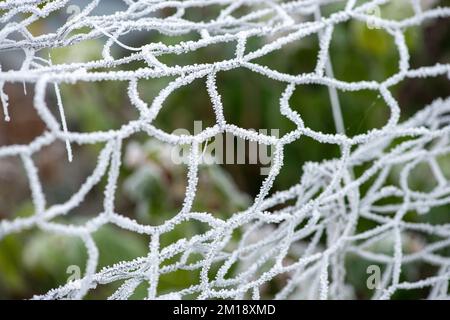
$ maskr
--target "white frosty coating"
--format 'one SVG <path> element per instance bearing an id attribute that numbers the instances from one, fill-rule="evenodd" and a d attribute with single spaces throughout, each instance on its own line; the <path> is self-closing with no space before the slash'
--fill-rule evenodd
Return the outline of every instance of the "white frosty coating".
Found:
<path id="1" fill-rule="evenodd" d="M 20 70 L 0 71 L 0 93 L 5 119 L 9 120 L 4 83 L 35 83 L 34 106 L 48 130 L 28 145 L 0 146 L 0 157 L 21 157 L 28 177 L 35 210 L 34 216 L 0 221 L 0 238 L 34 227 L 53 233 L 78 236 L 86 245 L 88 256 L 84 277 L 36 297 L 41 299 L 80 298 L 97 286 L 119 280 L 123 285 L 109 298 L 124 299 L 129 298 L 140 283 L 149 282 L 148 298 L 180 299 L 192 294 L 200 299 L 250 297 L 258 299 L 265 284 L 272 279 L 282 277 L 287 283 L 274 297 L 280 299 L 300 297 L 329 299 L 352 297 L 345 280 L 346 268 L 344 262 L 350 253 L 370 263 L 383 266 L 381 287 L 375 291 L 373 298 L 389 299 L 396 290 L 431 287 L 429 298 L 449 298 L 450 258 L 441 255 L 438 250 L 450 247 L 450 224 L 409 223 L 403 219 L 408 211 L 425 216 L 430 209 L 450 203 L 450 186 L 436 158 L 450 153 L 450 99 L 435 101 L 406 122 L 400 123 L 400 108 L 389 89 L 406 78 L 427 78 L 450 74 L 450 64 L 439 64 L 412 69 L 409 64 L 409 55 L 404 36 L 405 30 L 437 18 L 449 18 L 450 8 L 431 8 L 416 0 L 411 0 L 414 16 L 396 22 L 368 15 L 374 7 L 392 2 L 388 0 L 366 1 L 312 0 L 294 1 L 248 0 L 124 1 L 126 10 L 103 16 L 91 15 L 101 0 L 90 1 L 81 11 L 53 33 L 33 36 L 27 29 L 32 23 L 68 6 L 69 1 L 6 0 L 0 3 L 1 16 L 0 51 L 23 50 L 26 57 Z M 172 145 L 191 145 L 186 197 L 178 215 L 158 226 L 143 225 L 115 211 L 114 201 L 122 154 L 122 141 L 138 132 L 145 132 L 148 136 Z M 253 204 L 246 211 L 234 213 L 229 219 L 222 219 L 209 212 L 192 212 L 191 207 L 196 193 L 199 165 L 199 146 L 215 135 L 224 132 L 275 147 L 275 155 L 270 172 Z M 245 68 L 286 84 L 286 89 L 280 98 L 280 113 L 296 124 L 296 129 L 278 138 L 240 128 L 226 121 L 220 94 L 216 86 L 216 74 L 238 68 Z M 399 72 L 382 82 L 372 81 L 346 82 L 335 79 L 332 74 L 329 46 L 335 26 L 351 19 L 375 24 L 392 36 L 399 53 Z M 141 115 L 117 130 L 86 133 L 71 132 L 65 121 L 58 85 L 103 80 L 125 81 L 129 83 L 128 96 Z M 77 192 L 65 203 L 48 206 L 32 155 L 58 140 L 65 141 L 71 159 L 70 144 L 105 143 L 94 170 Z M 168 96 L 196 79 L 204 79 L 218 123 L 194 136 L 178 136 L 161 131 L 152 124 Z M 377 91 L 390 109 L 390 118 L 384 127 L 351 137 L 344 135 L 336 90 L 365 90 Z M 305 135 L 321 143 L 339 145 L 342 154 L 340 158 L 319 163 L 305 163 L 300 183 L 287 190 L 271 193 L 273 181 L 283 166 L 283 147 Z M 149 236 L 149 252 L 147 256 L 97 270 L 99 252 L 91 234 L 108 223 Z M 321 84 L 329 87 L 338 134 L 325 134 L 308 128 L 298 113 L 290 108 L 289 100 L 296 87 L 302 84 Z M 315 33 L 320 37 L 320 50 L 314 72 L 296 75 L 285 74 L 255 63 L 255 59 Z M 44 64 L 37 55 L 41 49 L 67 46 L 91 39 L 107 37 L 101 59 L 84 63 Z M 226 43 L 236 43 L 236 55 L 232 59 L 209 63 L 181 66 L 167 66 L 157 58 L 170 53 L 180 55 L 203 47 Z M 86 195 L 106 175 L 103 211 L 83 225 L 68 225 L 53 220 L 69 213 L 83 201 Z M 154 42 L 138 48 L 127 46 L 123 36 L 135 30 L 156 30 L 168 36 L 198 33 L 199 40 L 169 45 Z M 200 270 L 201 276 L 197 284 L 170 293 L 158 291 L 158 276 L 180 270 Z M 210 226 L 207 232 L 179 240 L 166 247 L 160 247 L 159 238 L 180 223 L 196 219 Z M 421 163 L 428 163 L 437 183 L 433 190 L 426 193 L 412 190 L 408 184 L 410 173 Z M 138 89 L 139 79 L 176 77 L 149 105 L 140 99 Z M 413 283 L 401 281 L 402 266 L 418 260 L 436 266 L 437 274 Z M 188 21 L 184 14 L 190 8 L 220 6 L 222 10 L 216 18 L 208 21 Z M 51 113 L 45 97 L 52 86 L 56 91 L 63 126 Z M 254 36 L 270 36 L 267 44 L 253 52 L 246 52 L 247 39 Z M 344 9 L 327 17 L 321 17 L 320 6 L 341 1 Z M 358 234 L 356 226 L 360 217 L 373 221 L 377 226 Z M 147 67 L 129 71 L 117 70 L 131 61 L 146 61 Z M 382 241 L 392 241 L 392 254 L 376 251 L 374 245 Z M 115 59 L 110 50 L 114 44 L 129 50 L 129 55 Z M 434 236 L 434 241 L 425 241 L 411 250 L 413 235 Z M 401 168 L 397 184 L 392 184 L 386 179 L 395 168 Z M 168 8 L 176 9 L 171 17 L 161 18 L 154 14 Z M 241 16 L 233 16 L 242 5 L 253 9 Z M 353 169 L 363 164 L 368 168 L 361 175 L 355 176 Z M 236 229 L 243 231 L 237 243 L 230 238 Z M 229 275 L 229 269 L 238 263 L 236 274 Z M 366 193 L 359 191 L 363 184 L 371 185 Z M 286 204 L 281 210 L 270 209 L 279 204 Z M 402 142 L 392 145 L 395 138 L 403 138 Z M 176 262 L 166 262 L 178 254 Z M 220 268 L 213 274 L 212 264 Z"/>

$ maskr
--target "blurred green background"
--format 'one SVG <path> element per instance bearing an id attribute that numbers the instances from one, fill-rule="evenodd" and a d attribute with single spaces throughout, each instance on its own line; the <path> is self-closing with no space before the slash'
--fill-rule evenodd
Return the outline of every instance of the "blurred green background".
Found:
<path id="1" fill-rule="evenodd" d="M 127 140 L 116 205 L 120 213 L 134 218 L 143 223 L 158 224 L 176 214 L 183 200 L 186 183 L 186 165 L 174 165 L 170 160 L 170 148 L 139 133 Z M 0 243 L 0 298 L 26 298 L 44 292 L 68 281 L 67 265 L 79 265 L 84 269 L 86 254 L 82 241 L 34 230 L 6 237 Z M 398 55 L 392 37 L 382 30 L 370 29 L 363 23 L 351 21 L 340 25 L 334 31 L 330 52 L 335 78 L 346 81 L 383 80 L 398 71 Z M 244 69 L 218 73 L 217 85 L 223 101 L 227 121 L 244 128 L 263 129 L 279 129 L 281 135 L 295 128 L 293 124 L 279 113 L 279 100 L 285 85 Z M 118 82 L 80 83 L 60 86 L 70 131 L 87 132 L 116 128 L 137 116 L 127 97 L 127 83 Z M 264 176 L 260 175 L 261 164 L 251 165 L 215 165 L 202 167 L 194 210 L 213 212 L 223 218 L 246 207 L 257 193 Z M 49 204 L 62 203 L 72 195 L 94 168 L 101 145 L 74 146 L 74 161 L 68 164 L 63 143 L 57 143 L 39 152 L 35 157 Z M 178 128 L 194 131 L 194 121 L 203 121 L 203 129 L 215 121 L 203 78 L 177 91 L 169 97 L 155 122 L 156 126 L 170 132 Z M 411 68 L 450 62 L 450 20 L 437 19 L 406 31 L 407 42 L 411 55 Z M 16 143 L 27 143 L 45 129 L 32 107 L 33 86 L 27 86 L 28 94 L 24 95 L 22 85 L 7 85 L 6 90 L 10 97 L 12 119 L 10 123 L 0 122 L 0 146 Z M 346 133 L 352 135 L 383 126 L 388 118 L 388 108 L 376 93 L 369 91 L 339 92 Z M 19 159 L 0 159 L 0 220 L 32 215 L 33 211 L 28 185 Z M 101 253 L 99 268 L 124 260 L 129 260 L 147 254 L 148 238 L 111 226 L 105 226 L 93 235 Z M 302 172 L 302 164 L 308 161 L 319 161 L 339 156 L 338 147 L 318 143 L 305 137 L 285 148 L 285 165 L 275 183 L 275 190 L 281 190 L 299 182 Z M 331 133 L 335 132 L 327 88 L 319 85 L 298 86 L 290 102 L 311 129 Z M 436 98 L 450 96 L 449 80 L 444 77 L 404 80 L 392 90 L 401 107 L 403 120 Z M 292 74 L 313 71 L 318 51 L 318 40 L 316 34 L 254 61 L 274 69 Z M 104 38 L 50 51 L 54 63 L 99 59 Z M 219 61 L 234 55 L 234 44 L 213 46 L 180 56 L 165 57 L 161 60 L 169 65 Z M 82 205 L 60 221 L 80 223 L 101 212 L 104 180 L 89 195 Z M 367 262 L 349 256 L 348 282 L 354 285 L 357 298 L 369 298 L 371 292 L 365 286 Z M 198 280 L 198 272 L 178 271 L 162 278 L 159 287 L 160 292 L 186 287 Z M 140 98 L 149 103 L 172 78 L 139 81 Z M 186 37 L 169 37 L 155 33 L 139 33 L 127 45 L 136 45 L 153 42 L 176 43 Z M 407 0 L 382 7 L 381 16 L 399 19 L 412 15 Z M 185 224 L 160 240 L 162 246 L 201 231 L 202 225 Z M 409 266 L 402 275 L 411 282 L 434 271 L 432 266 L 420 264 Z M 448 205 L 427 216 L 435 222 L 450 222 Z M 104 286 L 87 297 L 104 299 L 121 284 Z M 394 298 L 421 298 L 427 296 L 426 289 L 399 293 Z M 258 48 L 268 39 L 252 38 L 248 45 L 248 52 Z M 44 33 L 49 26 L 45 23 L 34 23 L 33 32 Z M 419 187 L 427 185 L 427 175 L 422 173 L 415 182 Z M 322 15 L 328 15 L 343 4 L 325 6 Z M 202 10 L 191 14 L 200 19 L 215 13 Z M 132 298 L 143 298 L 147 291 L 142 286 Z M 49 94 L 49 100 L 56 108 L 55 97 Z M 138 63 L 126 66 L 131 69 L 141 67 Z M 450 6 L 449 1 L 440 1 L 441 6 Z M 117 55 L 129 54 L 117 48 Z M 426 218 L 411 216 L 412 221 Z M 54 19 L 65 19 L 63 13 Z M 42 58 L 49 54 L 43 50 Z"/>

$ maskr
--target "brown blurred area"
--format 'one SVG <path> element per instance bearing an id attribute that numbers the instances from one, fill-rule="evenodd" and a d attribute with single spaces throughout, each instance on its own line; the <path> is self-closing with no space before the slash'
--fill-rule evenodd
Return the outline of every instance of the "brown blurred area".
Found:
<path id="1" fill-rule="evenodd" d="M 22 84 L 8 84 L 3 87 L 9 98 L 9 111 L 11 118 L 10 122 L 0 121 L 0 146 L 28 144 L 45 131 L 45 125 L 33 107 L 33 87 L 26 84 L 26 92 Z M 21 160 L 17 157 L 0 158 L 0 193 L 2 200 L 0 203 L 0 219 L 13 215 L 13 210 L 17 210 L 17 206 L 29 198 L 30 194 L 28 182 L 23 167 Z M 38 153 L 34 158 L 36 166 L 38 167 L 40 177 L 44 183 L 56 178 L 57 174 L 55 168 L 64 155 L 65 150 L 60 143 L 49 146 L 44 152 Z"/>

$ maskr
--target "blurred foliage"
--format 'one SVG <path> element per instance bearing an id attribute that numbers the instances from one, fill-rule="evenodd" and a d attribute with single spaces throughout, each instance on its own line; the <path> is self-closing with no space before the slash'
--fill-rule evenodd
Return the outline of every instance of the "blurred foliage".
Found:
<path id="1" fill-rule="evenodd" d="M 186 185 L 186 165 L 175 165 L 170 161 L 170 148 L 139 134 L 126 142 L 124 164 L 120 175 L 121 197 L 117 202 L 118 211 L 143 223 L 158 224 L 176 215 L 182 203 Z M 9 236 L 0 242 L 0 298 L 21 298 L 40 293 L 67 281 L 67 265 L 78 265 L 83 269 L 86 262 L 86 250 L 80 240 L 34 231 Z M 353 81 L 373 79 L 379 81 L 396 73 L 398 68 L 398 55 L 391 35 L 378 29 L 371 29 L 361 22 L 351 21 L 340 25 L 335 29 L 331 46 L 331 58 L 336 79 Z M 222 97 L 227 121 L 242 127 L 258 129 L 280 129 L 281 135 L 295 128 L 290 121 L 280 115 L 278 104 L 284 85 L 243 69 L 218 74 L 217 85 Z M 87 132 L 117 128 L 137 116 L 126 96 L 127 83 L 118 82 L 78 83 L 61 87 L 70 130 Z M 194 210 L 201 212 L 214 212 L 223 218 L 247 207 L 259 189 L 263 178 L 259 173 L 261 165 L 205 165 L 200 168 L 200 189 L 195 200 Z M 202 120 L 204 128 L 216 122 L 203 80 L 197 80 L 169 97 L 155 122 L 156 126 L 169 132 L 182 127 L 193 133 L 194 120 Z M 361 92 L 338 92 L 347 134 L 352 135 L 383 126 L 390 115 L 385 104 L 376 92 L 365 91 Z M 411 28 L 406 31 L 407 44 L 411 53 L 412 67 L 450 61 L 450 25 L 448 21 L 437 20 L 421 28 Z M 93 235 L 100 251 L 100 268 L 122 260 L 130 260 L 148 253 L 146 237 L 106 225 Z M 330 133 L 335 131 L 327 88 L 319 85 L 305 85 L 297 88 L 290 102 L 310 128 Z M 274 187 L 278 191 L 298 182 L 301 175 L 301 165 L 308 161 L 319 161 L 339 156 L 339 148 L 304 138 L 286 148 L 285 163 Z M 295 74 L 312 71 L 315 66 L 318 49 L 318 38 L 308 37 L 255 61 L 280 71 Z M 399 101 L 404 119 L 437 97 L 450 95 L 448 79 L 436 78 L 424 85 L 420 80 L 407 80 L 393 88 L 393 94 Z M 101 39 L 63 48 L 52 49 L 50 53 L 54 63 L 88 61 L 101 57 Z M 162 61 L 170 65 L 210 62 L 228 58 L 234 54 L 234 43 L 197 50 L 186 55 L 164 57 Z M 357 298 L 368 298 L 370 293 L 365 286 L 366 264 L 350 256 L 348 281 L 355 286 Z M 161 277 L 159 288 L 160 292 L 194 283 L 198 276 L 195 272 L 180 271 Z M 171 79 L 142 80 L 139 84 L 140 97 L 149 103 Z M 189 237 L 203 231 L 204 225 L 184 224 L 160 241 L 163 247 L 182 237 Z M 76 152 L 75 157 L 86 160 L 79 163 L 80 175 L 90 171 L 101 146 L 93 146 Z M 169 37 L 156 33 L 140 34 L 132 37 L 133 45 L 152 42 L 177 43 L 186 37 Z M 382 7 L 381 16 L 397 19 L 412 15 L 404 2 L 398 1 Z M 449 223 L 449 206 L 430 211 L 431 223 Z M 430 187 L 427 170 L 420 167 L 412 182 L 418 189 Z M 33 209 L 30 201 L 18 203 L 10 217 L 31 215 Z M 404 273 L 411 279 L 416 279 L 430 268 L 412 265 Z M 88 219 L 90 210 L 64 219 L 67 223 L 79 224 Z M 116 286 L 110 285 L 90 294 L 89 298 L 100 298 L 112 293 Z M 253 51 L 271 38 L 251 38 L 248 44 L 248 51 Z M 87 202 L 101 202 L 103 181 L 94 191 L 94 196 Z M 441 159 L 441 166 L 450 177 L 450 159 Z M 395 296 L 401 298 L 423 297 L 423 292 L 415 292 Z M 337 9 L 336 4 L 326 5 L 323 16 Z M 361 221 L 357 228 L 366 229 L 372 227 L 371 222 Z M 143 285 L 133 297 L 144 297 L 146 289 Z M 392 246 L 388 238 L 378 250 L 382 251 Z M 417 240 L 406 239 L 406 246 L 416 245 Z M 134 69 L 140 67 L 139 63 L 132 63 L 125 68 Z M 118 47 L 114 51 L 118 56 L 127 54 Z M 55 195 L 55 201 L 63 202 L 66 197 Z M 423 216 L 410 215 L 414 221 L 421 221 Z M 207 13 L 201 12 L 190 18 L 200 18 Z M 34 29 L 47 28 L 42 24 L 35 24 Z"/>

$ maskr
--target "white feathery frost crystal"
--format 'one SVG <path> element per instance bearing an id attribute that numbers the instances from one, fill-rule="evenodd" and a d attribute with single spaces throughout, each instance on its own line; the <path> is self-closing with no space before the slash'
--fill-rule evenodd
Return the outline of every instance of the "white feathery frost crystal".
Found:
<path id="1" fill-rule="evenodd" d="M 429 299 L 449 298 L 450 258 L 438 253 L 450 245 L 450 225 L 405 222 L 406 212 L 425 216 L 432 208 L 450 204 L 450 185 L 436 158 L 450 153 L 450 99 L 438 99 L 404 122 L 400 122 L 400 107 L 391 92 L 392 87 L 407 78 L 450 77 L 450 63 L 412 68 L 404 31 L 408 28 L 421 25 L 438 18 L 450 18 L 450 8 L 437 7 L 426 1 L 411 0 L 413 16 L 400 20 L 390 20 L 368 14 L 373 8 L 393 2 L 389 0 L 358 1 L 322 0 L 285 1 L 263 0 L 195 0 L 175 1 L 123 0 L 126 9 L 107 15 L 95 15 L 94 11 L 101 1 L 90 1 L 73 17 L 53 32 L 35 36 L 27 29 L 30 25 L 70 5 L 68 0 L 6 0 L 0 3 L 0 52 L 21 51 L 26 55 L 19 70 L 0 70 L 0 95 L 5 120 L 9 121 L 8 106 L 7 83 L 34 84 L 34 108 L 48 129 L 28 145 L 0 146 L 0 158 L 19 157 L 28 177 L 34 209 L 33 216 L 0 221 L 0 238 L 32 228 L 38 228 L 46 232 L 79 237 L 85 245 L 88 257 L 82 278 L 35 297 L 41 299 L 81 298 L 98 286 L 113 282 L 122 283 L 110 299 L 128 299 L 140 284 L 148 282 L 148 299 L 195 297 L 202 299 L 219 298 L 259 298 L 263 287 L 273 279 L 283 277 L 285 284 L 272 298 L 283 299 L 299 297 L 329 299 L 345 298 L 352 295 L 347 283 L 345 259 L 350 255 L 382 267 L 382 282 L 372 298 L 388 299 L 398 290 L 430 287 Z M 160 225 L 144 225 L 116 211 L 115 200 L 123 153 L 123 140 L 140 132 L 169 145 L 190 145 L 190 151 L 185 199 L 177 215 Z M 218 133 L 226 133 L 274 147 L 274 158 L 269 172 L 251 206 L 224 219 L 213 212 L 192 212 L 199 177 L 199 147 Z M 238 127 L 227 121 L 216 77 L 218 73 L 241 68 L 247 69 L 284 84 L 286 88 L 280 97 L 280 113 L 295 124 L 296 129 L 278 138 Z M 333 76 L 331 62 L 333 55 L 330 45 L 335 27 L 352 19 L 376 25 L 392 36 L 399 55 L 398 72 L 383 81 L 339 81 Z M 129 99 L 140 116 L 115 130 L 92 132 L 72 132 L 66 122 L 60 85 L 106 80 L 127 82 Z M 68 159 L 72 159 L 72 145 L 103 144 L 94 170 L 77 192 L 64 203 L 49 206 L 32 155 L 59 140 L 66 144 Z M 195 135 L 181 136 L 162 131 L 153 124 L 169 96 L 198 79 L 204 81 L 217 123 Z M 378 93 L 390 109 L 390 118 L 384 126 L 352 137 L 345 135 L 337 91 L 369 90 Z M 284 191 L 273 192 L 272 185 L 283 165 L 284 148 L 304 135 L 320 143 L 338 145 L 341 151 L 339 158 L 316 163 L 298 164 L 304 168 L 299 183 Z M 148 255 L 98 270 L 99 251 L 92 235 L 104 224 L 112 224 L 129 231 L 149 235 Z M 328 87 L 337 134 L 327 134 L 313 130 L 290 105 L 289 100 L 296 88 L 303 84 L 320 84 Z M 255 60 L 311 35 L 317 35 L 321 41 L 314 72 L 294 75 L 280 72 L 259 64 Z M 42 49 L 66 47 L 93 39 L 105 39 L 101 59 L 87 62 L 55 63 L 38 56 Z M 183 66 L 167 66 L 159 58 L 171 54 L 182 55 L 201 48 L 226 43 L 236 45 L 235 56 L 227 60 Z M 70 214 L 105 176 L 103 211 L 82 225 L 70 225 L 54 219 Z M 151 43 L 136 48 L 126 45 L 126 33 L 155 30 L 169 37 L 198 33 L 198 39 L 173 44 Z M 159 276 L 181 270 L 200 270 L 197 284 L 170 292 L 158 292 Z M 183 238 L 165 247 L 160 246 L 160 235 L 172 232 L 177 225 L 195 220 L 208 224 L 208 230 L 192 237 Z M 407 180 L 414 169 L 422 163 L 429 164 L 437 184 L 432 191 L 426 193 L 412 190 Z M 138 87 L 140 79 L 174 78 L 149 104 L 140 99 Z M 435 274 L 414 282 L 402 282 L 402 266 L 418 261 L 433 265 Z M 191 8 L 221 7 L 216 18 L 205 21 L 190 21 L 185 15 Z M 406 250 L 403 243 L 413 233 L 434 237 L 414 251 Z M 246 47 L 249 37 L 267 37 L 267 42 L 259 49 L 249 52 Z M 342 9 L 326 17 L 321 15 L 321 7 L 331 3 L 343 3 Z M 47 94 L 56 94 L 60 119 L 55 117 L 46 98 Z M 356 231 L 360 217 L 372 221 L 376 226 L 363 232 Z M 381 253 L 373 248 L 383 240 L 391 245 L 392 253 Z M 114 58 L 111 48 L 119 45 L 128 53 L 120 58 Z M 119 70 L 131 62 L 144 62 L 145 66 L 135 70 Z M 395 185 L 387 179 L 395 168 L 401 168 Z M 356 176 L 353 169 L 363 165 L 368 169 Z M 162 18 L 157 13 L 169 9 L 172 15 Z M 234 15 L 242 7 L 248 8 L 244 15 Z M 362 192 L 361 186 L 369 183 L 368 191 Z"/>

